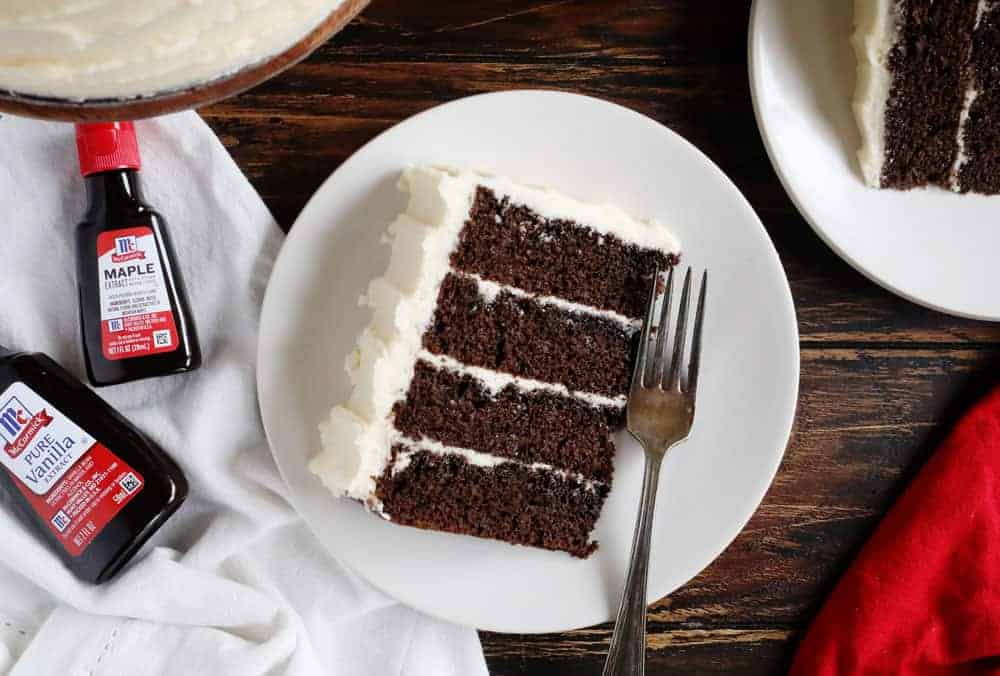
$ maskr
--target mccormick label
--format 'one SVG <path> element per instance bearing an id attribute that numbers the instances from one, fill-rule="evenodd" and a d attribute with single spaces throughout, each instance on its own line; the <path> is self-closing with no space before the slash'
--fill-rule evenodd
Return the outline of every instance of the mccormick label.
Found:
<path id="1" fill-rule="evenodd" d="M 97 535 L 145 485 L 142 476 L 22 382 L 15 382 L 0 395 L 0 460 L 37 513 L 70 554 L 76 556 L 82 553 Z"/>
<path id="2" fill-rule="evenodd" d="M 171 310 L 162 268 L 152 230 L 147 227 L 135 227 L 101 233 L 97 240 L 98 272 L 99 276 L 102 342 L 103 356 L 109 360 L 118 360 L 176 350 L 179 344 L 174 315 Z"/>

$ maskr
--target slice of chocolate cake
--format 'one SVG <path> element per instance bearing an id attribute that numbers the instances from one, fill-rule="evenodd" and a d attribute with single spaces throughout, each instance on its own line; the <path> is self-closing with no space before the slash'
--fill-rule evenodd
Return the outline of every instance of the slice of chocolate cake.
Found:
<path id="1" fill-rule="evenodd" d="M 972 83 L 967 93 L 962 119 L 961 150 L 954 179 L 954 187 L 963 192 L 975 192 L 989 194 L 1000 194 L 1000 2 L 995 0 L 991 2 L 981 2 L 973 43 L 972 58 Z"/>
<path id="2" fill-rule="evenodd" d="M 400 186 L 409 192 L 409 208 L 388 228 L 394 244 L 387 273 L 372 282 L 363 301 L 375 314 L 346 365 L 354 388 L 349 401 L 334 408 L 321 427 L 323 449 L 310 466 L 333 493 L 357 499 L 383 517 L 404 525 L 491 538 L 587 556 L 598 546 L 590 537 L 612 482 L 614 446 L 611 434 L 622 426 L 629 378 L 652 272 L 676 263 L 677 244 L 662 225 L 634 220 L 616 208 L 582 203 L 554 192 L 474 173 L 422 168 L 405 171 Z"/>
<path id="3" fill-rule="evenodd" d="M 862 139 L 859 160 L 865 181 L 872 187 L 902 189 L 934 185 L 962 192 L 1000 193 L 1000 134 L 997 129 L 1000 46 L 997 41 L 999 0 L 856 0 L 856 31 L 853 41 L 859 62 L 854 107 Z"/>

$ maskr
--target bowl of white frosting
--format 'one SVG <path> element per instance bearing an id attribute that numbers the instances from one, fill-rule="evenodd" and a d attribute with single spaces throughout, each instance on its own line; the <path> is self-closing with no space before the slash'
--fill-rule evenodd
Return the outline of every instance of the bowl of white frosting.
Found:
<path id="1" fill-rule="evenodd" d="M 234 95 L 265 80 L 301 60 L 350 21 L 370 0 L 1 0 L 0 5 L 0 111 L 69 121 L 140 118 L 203 105 Z"/>

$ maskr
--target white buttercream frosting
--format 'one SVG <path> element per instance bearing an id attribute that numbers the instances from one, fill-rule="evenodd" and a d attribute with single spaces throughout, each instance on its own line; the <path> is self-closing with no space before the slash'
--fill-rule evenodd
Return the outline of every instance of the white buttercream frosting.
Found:
<path id="1" fill-rule="evenodd" d="M 889 55 L 897 39 L 899 29 L 898 0 L 855 0 L 855 31 L 852 42 L 857 58 L 857 79 L 853 109 L 862 140 L 862 145 L 858 152 L 859 165 L 865 182 L 872 187 L 881 187 L 881 178 L 885 155 L 885 111 L 891 88 L 892 77 L 888 67 Z"/>
<path id="2" fill-rule="evenodd" d="M 959 177 L 961 169 L 969 159 L 965 143 L 965 128 L 969 118 L 972 106 L 980 93 L 976 88 L 970 87 L 966 92 L 960 117 L 956 140 L 958 151 L 950 173 L 950 186 L 952 190 L 957 192 L 961 189 Z"/>
<path id="3" fill-rule="evenodd" d="M 478 187 L 485 186 L 514 203 L 526 206 L 546 218 L 573 220 L 604 235 L 613 235 L 629 243 L 676 253 L 679 246 L 662 225 L 633 219 L 616 207 L 583 203 L 547 189 L 519 185 L 508 179 L 470 172 L 431 168 L 412 168 L 405 171 L 399 185 L 410 194 L 407 210 L 388 228 L 393 251 L 386 275 L 372 281 L 362 303 L 373 310 L 372 322 L 364 331 L 346 365 L 353 388 L 349 401 L 334 407 L 328 419 L 320 425 L 322 451 L 311 460 L 310 468 L 333 493 L 363 500 L 371 509 L 380 509 L 374 494 L 376 479 L 388 469 L 393 443 L 440 453 L 457 453 L 480 464 L 484 462 L 511 462 L 466 449 L 451 449 L 431 440 L 403 440 L 393 425 L 392 410 L 395 403 L 405 398 L 418 359 L 473 377 L 493 394 L 510 385 L 525 391 L 542 390 L 578 399 L 594 406 L 619 408 L 625 405 L 625 397 L 610 398 L 596 393 L 571 391 L 559 383 L 546 383 L 467 365 L 446 356 L 432 354 L 422 348 L 422 336 L 432 321 L 440 286 L 450 269 L 449 260 L 467 219 Z M 559 299 L 529 294 L 521 290 L 473 276 L 487 300 L 505 292 L 560 306 L 564 310 L 601 316 L 631 327 L 635 323 L 627 318 Z M 554 468 L 531 465 L 534 469 L 559 470 Z"/>
<path id="4" fill-rule="evenodd" d="M 613 311 L 601 309 L 552 296 L 534 294 L 512 286 L 497 283 L 475 274 L 456 272 L 456 275 L 476 282 L 480 296 L 489 304 L 494 302 L 502 291 L 519 298 L 529 299 L 541 305 L 553 307 L 566 312 L 608 320 L 617 323 L 626 331 L 633 332 L 641 329 L 643 320 L 630 318 Z"/>
<path id="5" fill-rule="evenodd" d="M 561 383 L 550 383 L 521 377 L 501 372 L 465 364 L 448 356 L 435 354 L 424 350 L 419 353 L 419 358 L 439 368 L 470 376 L 475 379 L 489 392 L 495 395 L 509 385 L 523 392 L 534 392 L 539 391 L 578 399 L 591 406 L 620 409 L 626 405 L 627 398 L 623 395 L 619 397 L 609 397 L 595 393 L 571 390 Z"/>
<path id="6" fill-rule="evenodd" d="M 408 468 L 415 454 L 425 452 L 440 456 L 457 456 L 462 458 L 471 466 L 491 468 L 503 465 L 514 465 L 532 471 L 548 472 L 561 479 L 571 481 L 590 491 L 595 491 L 599 487 L 604 486 L 605 482 L 590 479 L 579 473 L 557 468 L 550 464 L 538 462 L 527 463 L 522 461 L 462 447 L 447 446 L 436 441 L 425 438 L 417 440 L 399 434 L 394 440 L 405 449 L 397 457 L 392 469 L 394 475 Z"/>
<path id="7" fill-rule="evenodd" d="M 972 107 L 981 92 L 978 88 L 978 83 L 973 76 L 965 94 L 961 111 L 956 142 L 958 150 L 950 175 L 950 188 L 958 193 L 961 189 L 960 180 L 960 173 L 963 167 L 970 159 L 966 149 L 965 138 L 966 126 L 970 117 Z M 992 0 L 979 0 L 977 7 L 977 13 L 974 28 L 978 29 L 983 18 L 992 5 Z"/>
<path id="8" fill-rule="evenodd" d="M 333 492 L 364 500 L 373 494 L 375 478 L 383 473 L 388 462 L 394 430 L 391 419 L 392 405 L 404 397 L 412 377 L 423 334 L 432 319 L 440 286 L 449 269 L 449 259 L 472 204 L 473 191 L 446 172 L 427 169 L 411 169 L 404 172 L 400 185 L 410 196 L 407 210 L 388 229 L 393 244 L 390 264 L 384 276 L 373 280 L 362 302 L 373 309 L 372 323 L 362 334 L 346 366 L 353 388 L 349 401 L 333 409 L 329 420 L 320 426 L 323 451 L 312 460 L 310 467 Z"/>
<path id="9" fill-rule="evenodd" d="M 35 95 L 72 99 L 128 98 L 177 89 L 227 75 L 287 49 L 322 22 L 344 0 L 3 0 L 0 4 L 0 89 Z"/>

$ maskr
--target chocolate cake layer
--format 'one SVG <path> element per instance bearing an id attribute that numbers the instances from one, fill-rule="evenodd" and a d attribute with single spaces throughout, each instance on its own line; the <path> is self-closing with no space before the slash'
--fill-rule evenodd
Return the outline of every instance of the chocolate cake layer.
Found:
<path id="1" fill-rule="evenodd" d="M 888 66 L 893 79 L 885 114 L 885 158 L 882 174 L 882 186 L 903 189 L 929 184 L 948 186 L 958 150 L 956 143 L 966 87 L 971 75 L 969 46 L 974 31 L 978 0 L 899 0 L 900 26 L 899 36 L 889 55 Z"/>
<path id="2" fill-rule="evenodd" d="M 535 471 L 512 463 L 488 467 L 471 466 L 463 457 L 452 455 L 439 456 L 425 450 L 413 454 L 405 468 L 392 475 L 390 470 L 377 480 L 376 493 L 393 522 L 416 527 L 504 540 L 511 543 L 564 551 L 581 558 L 589 556 L 598 546 L 589 537 L 608 491 L 607 487 L 599 484 L 592 491 L 570 478 L 547 472 Z M 393 459 L 407 449 L 397 445 L 392 449 Z"/>
<path id="3" fill-rule="evenodd" d="M 521 377 L 553 383 L 564 383 L 570 390 L 595 393 L 610 397 L 622 396 L 628 389 L 634 346 L 633 336 L 621 324 L 595 316 L 571 313 L 502 291 L 490 302 L 480 295 L 477 282 L 450 273 L 441 285 L 434 317 L 423 337 L 423 345 L 429 352 L 450 356 L 466 364 L 501 371 Z"/>
<path id="4" fill-rule="evenodd" d="M 498 199 L 490 189 L 479 187 L 471 212 L 450 262 L 454 268 L 536 294 L 554 296 L 634 318 L 642 318 L 652 272 L 657 265 L 662 269 L 677 262 L 674 256 L 624 243 L 616 237 L 602 234 L 572 221 L 545 219 L 527 207 L 510 203 L 509 198 Z"/>
<path id="5" fill-rule="evenodd" d="M 1000 194 L 1000 4 L 995 4 L 983 14 L 975 34 L 973 46 L 974 87 L 979 92 L 970 109 L 963 135 L 964 150 L 968 160 L 960 168 L 958 178 L 959 187 L 962 192 L 972 191 L 989 194 Z"/>
<path id="6" fill-rule="evenodd" d="M 594 407 L 575 398 L 560 396 L 542 391 L 525 392 L 509 385 L 494 395 L 473 377 L 445 369 L 440 369 L 424 361 L 419 361 L 405 399 L 394 407 L 394 426 L 406 436 L 416 439 L 423 437 L 454 447 L 466 448 L 527 463 L 543 463 L 604 482 L 611 482 L 615 449 L 611 437 L 612 430 L 621 425 L 624 410 Z"/>

